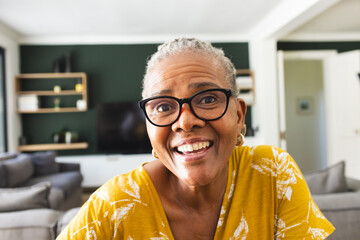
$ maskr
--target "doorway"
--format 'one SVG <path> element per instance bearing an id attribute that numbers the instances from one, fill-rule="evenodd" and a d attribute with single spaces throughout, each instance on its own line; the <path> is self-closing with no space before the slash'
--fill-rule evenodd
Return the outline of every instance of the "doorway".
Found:
<path id="1" fill-rule="evenodd" d="M 345 161 L 346 165 L 346 176 L 359 179 L 360 162 L 358 161 L 360 156 L 360 83 L 359 79 L 360 65 L 360 49 L 342 53 L 338 53 L 334 50 L 319 50 L 317 51 L 298 51 L 278 52 L 278 71 L 279 75 L 278 79 L 279 99 L 279 125 L 280 133 L 282 137 L 280 142 L 294 157 L 302 171 L 305 172 L 335 164 L 341 161 Z M 305 94 L 296 100 L 296 110 L 303 114 L 315 114 L 317 108 L 319 116 L 317 121 L 320 125 L 315 122 L 304 125 L 296 124 L 292 126 L 286 118 L 291 118 L 286 111 L 286 104 L 292 101 L 286 99 L 285 82 L 285 73 L 289 69 L 284 69 L 290 60 L 299 60 L 310 61 L 317 60 L 321 62 L 323 84 L 321 93 L 309 98 Z M 286 146 L 293 143 L 291 137 L 286 137 L 294 130 L 298 130 L 298 134 L 312 129 L 311 126 L 318 126 L 321 136 L 316 138 L 316 134 L 313 129 L 311 136 L 297 144 L 294 144 L 295 150 Z M 300 148 L 313 140 L 317 138 L 321 146 L 317 148 L 321 151 L 315 160 L 309 161 L 310 157 L 304 160 L 311 149 L 302 149 Z M 313 71 L 310 69 L 304 69 L 296 73 L 300 76 L 309 77 L 309 72 Z M 297 86 L 296 90 L 300 89 L 304 86 Z M 310 65 L 317 65 L 316 61 Z M 300 79 L 300 82 L 308 80 Z M 315 157 L 317 153 L 312 153 Z"/>
<path id="2" fill-rule="evenodd" d="M 279 101 L 280 111 L 279 122 L 281 133 L 281 146 L 287 150 L 295 160 L 303 173 L 326 167 L 328 163 L 327 158 L 327 140 L 325 90 L 324 62 L 328 57 L 336 54 L 336 51 L 278 51 L 279 79 Z"/>
<path id="3" fill-rule="evenodd" d="M 321 60 L 305 59 L 284 59 L 284 79 L 285 101 L 286 130 L 287 150 L 297 162 L 301 170 L 306 173 L 315 169 L 319 169 L 326 166 L 326 140 L 324 95 L 323 76 L 323 66 Z"/>

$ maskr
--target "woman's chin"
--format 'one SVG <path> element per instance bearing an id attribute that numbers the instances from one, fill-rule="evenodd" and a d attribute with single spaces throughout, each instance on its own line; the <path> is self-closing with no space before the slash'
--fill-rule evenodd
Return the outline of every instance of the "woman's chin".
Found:
<path id="1" fill-rule="evenodd" d="M 176 176 L 180 179 L 181 183 L 182 182 L 188 186 L 196 187 L 205 186 L 210 184 L 216 180 L 216 174 L 212 172 L 210 172 L 206 169 L 200 167 L 196 167 L 192 169 L 186 168 L 178 169 Z"/>

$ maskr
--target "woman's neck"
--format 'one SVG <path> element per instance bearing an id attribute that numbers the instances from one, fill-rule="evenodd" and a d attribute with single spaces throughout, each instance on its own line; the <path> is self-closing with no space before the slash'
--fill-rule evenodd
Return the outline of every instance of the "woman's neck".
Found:
<path id="1" fill-rule="evenodd" d="M 221 207 L 223 198 L 226 190 L 228 175 L 228 165 L 212 182 L 204 186 L 190 186 L 185 183 L 175 175 L 169 172 L 168 177 L 168 189 L 171 189 L 173 192 L 172 196 L 174 201 L 182 208 L 191 211 L 196 211 L 199 213 L 213 210 Z"/>

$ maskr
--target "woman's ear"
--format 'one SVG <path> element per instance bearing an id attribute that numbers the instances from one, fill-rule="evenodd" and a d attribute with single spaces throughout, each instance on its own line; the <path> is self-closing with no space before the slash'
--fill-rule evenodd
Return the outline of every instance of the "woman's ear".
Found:
<path id="1" fill-rule="evenodd" d="M 236 101 L 237 108 L 237 112 L 238 120 L 237 121 L 239 134 L 238 132 L 239 136 L 241 131 L 241 130 L 244 126 L 245 122 L 245 117 L 247 109 L 247 107 L 245 101 L 241 98 L 237 98 Z"/>

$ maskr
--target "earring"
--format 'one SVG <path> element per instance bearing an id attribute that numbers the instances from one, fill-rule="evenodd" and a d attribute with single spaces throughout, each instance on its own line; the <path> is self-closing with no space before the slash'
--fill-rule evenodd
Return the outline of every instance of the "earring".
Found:
<path id="1" fill-rule="evenodd" d="M 154 149 L 152 149 L 152 154 L 154 158 L 158 159 L 158 157 Z"/>
<path id="2" fill-rule="evenodd" d="M 237 141 L 235 145 L 236 146 L 240 146 L 244 144 L 244 139 L 245 141 L 244 137 L 246 133 L 246 126 L 245 123 L 242 129 L 241 128 L 240 136 L 237 137 Z"/>

